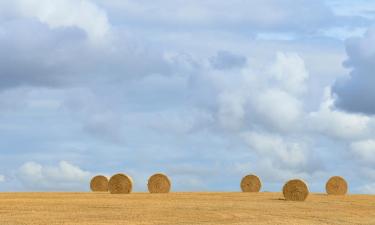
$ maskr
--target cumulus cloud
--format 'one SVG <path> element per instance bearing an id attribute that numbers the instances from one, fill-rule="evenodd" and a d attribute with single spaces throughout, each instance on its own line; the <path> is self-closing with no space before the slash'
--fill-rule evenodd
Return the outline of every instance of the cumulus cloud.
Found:
<path id="1" fill-rule="evenodd" d="M 254 96 L 253 103 L 254 110 L 257 114 L 258 118 L 260 118 L 266 126 L 266 127 L 273 128 L 277 130 L 282 130 L 286 131 L 298 127 L 298 122 L 301 115 L 302 105 L 298 99 L 284 91 L 275 89 L 266 89 L 261 91 L 257 97 Z M 281 104 L 275 104 L 276 102 Z"/>
<path id="2" fill-rule="evenodd" d="M 111 27 L 107 18 L 105 11 L 97 6 L 96 4 L 89 0 L 76 1 L 72 0 L 57 0 L 53 1 L 43 0 L 17 0 L 15 3 L 21 14 L 28 17 L 34 17 L 52 28 L 69 27 L 76 27 L 84 30 L 91 41 L 96 42 L 104 41 L 104 39 L 108 37 Z"/>
<path id="3" fill-rule="evenodd" d="M 315 131 L 328 135 L 332 137 L 339 138 L 347 140 L 359 139 L 365 137 L 369 135 L 370 129 L 370 125 L 371 119 L 366 116 L 358 114 L 353 114 L 345 112 L 335 109 L 334 104 L 335 100 L 333 98 L 331 93 L 330 88 L 326 88 L 324 98 L 318 111 L 309 113 L 308 118 L 310 128 Z"/>
<path id="4" fill-rule="evenodd" d="M 309 76 L 309 74 L 306 68 L 304 60 L 297 54 L 291 53 L 286 54 L 281 52 L 277 53 L 276 62 L 271 66 L 270 71 L 271 76 L 275 79 L 278 84 L 278 87 L 282 88 L 286 91 L 290 92 L 294 94 L 300 94 L 306 91 L 306 86 L 305 82 Z"/>
<path id="5" fill-rule="evenodd" d="M 85 37 L 81 30 L 69 27 L 63 27 L 51 30 L 48 26 L 37 21 L 31 20 L 19 19 L 2 24 L 1 28 L 4 32 L 0 37 L 0 47 L 2 51 L 0 55 L 0 77 L 2 81 L 0 85 L 0 89 L 4 89 L 22 86 L 57 87 L 75 86 L 80 83 L 111 82 L 126 81 L 153 74 L 162 74 L 166 75 L 170 74 L 170 65 L 163 56 L 162 52 L 153 48 L 149 48 L 145 49 L 144 46 L 136 44 L 135 39 L 126 39 L 120 33 L 110 44 L 99 47 L 94 47 L 85 43 Z M 39 36 L 35 36 L 36 32 Z"/>
<path id="6" fill-rule="evenodd" d="M 348 39 L 346 43 L 346 49 L 348 58 L 344 64 L 352 70 L 350 76 L 340 80 L 334 85 L 333 90 L 337 97 L 336 106 L 347 111 L 356 113 L 375 114 L 375 107 L 373 103 L 375 100 L 375 92 L 373 86 L 375 82 L 375 77 L 373 74 L 375 67 L 374 63 L 375 57 L 375 48 L 373 44 L 375 41 L 375 28 L 370 28 L 363 37 L 357 37 Z"/>
<path id="7" fill-rule="evenodd" d="M 74 91 L 70 90 L 63 93 L 71 95 L 63 106 L 72 112 L 72 116 L 82 123 L 84 130 L 98 139 L 122 140 L 129 136 L 128 140 L 137 150 L 131 152 L 136 161 L 153 151 L 158 152 L 159 158 L 152 157 L 150 165 L 155 166 L 161 160 L 189 160 L 188 154 L 209 155 L 210 143 L 216 143 L 220 139 L 238 144 L 240 150 L 236 150 L 240 156 L 248 154 L 254 155 L 250 161 L 255 165 L 251 167 L 238 164 L 243 169 L 236 171 L 228 165 L 227 172 L 237 174 L 252 170 L 259 171 L 271 181 L 282 182 L 281 178 L 296 176 L 307 177 L 325 167 L 318 163 L 319 154 L 314 156 L 313 147 L 305 137 L 309 135 L 309 126 L 303 129 L 307 113 L 304 109 L 304 94 L 309 75 L 302 57 L 293 53 L 278 53 L 272 62 L 266 62 L 258 68 L 244 67 L 238 70 L 229 70 L 221 71 L 202 65 L 195 66 L 196 61 L 188 59 L 178 64 L 185 64 L 169 76 L 157 75 L 146 76 L 128 83 L 122 83 L 110 86 L 97 87 L 93 90 L 89 88 L 78 88 Z M 35 177 L 39 182 L 25 178 L 26 172 L 19 176 L 27 188 L 54 190 L 55 185 L 51 180 L 58 180 L 55 175 L 63 170 L 60 165 L 51 171 L 50 167 L 36 163 L 24 164 L 23 171 L 29 171 L 30 176 Z M 219 142 L 214 156 L 204 156 L 208 159 L 230 163 L 224 159 L 231 155 L 230 151 Z M 216 180 L 203 180 L 201 175 L 183 175 L 193 181 L 190 188 L 207 187 Z M 73 186 L 81 190 L 84 182 L 60 182 L 59 188 L 70 190 Z M 186 151 L 180 142 L 173 140 L 180 134 L 186 135 L 183 144 L 192 149 L 205 149 L 201 151 L 196 150 Z M 313 124 L 315 131 L 331 133 L 333 130 L 317 129 L 324 117 L 318 117 Z M 145 134 L 149 139 L 145 150 L 134 140 L 139 140 L 143 144 Z M 341 117 L 340 113 L 335 113 L 326 120 L 331 121 Z M 171 155 L 171 149 L 164 146 L 167 140 L 168 145 L 178 149 Z M 239 144 L 240 140 L 245 141 L 246 150 Z M 342 112 L 344 122 L 350 114 Z M 124 150 L 111 147 L 112 151 L 122 152 Z M 195 92 L 187 101 L 185 95 Z M 196 143 L 206 143 L 201 147 L 194 146 Z M 207 136 L 201 137 L 202 131 L 207 132 Z M 220 136 L 221 131 L 225 131 L 226 136 Z M 327 111 L 331 114 L 332 109 L 328 107 Z M 298 86 L 304 87 L 303 89 L 293 88 Z M 164 140 L 162 136 L 171 136 Z M 364 123 L 365 131 L 368 123 Z M 208 162 L 207 167 L 213 166 Z M 118 102 L 127 102 L 119 105 Z M 338 119 L 339 126 L 342 121 Z M 107 91 L 109 87 L 113 91 Z M 336 129 L 339 131 L 348 129 Z M 153 145 L 153 150 L 149 149 Z"/>
<path id="8" fill-rule="evenodd" d="M 55 30 L 51 31 L 45 26 L 37 22 L 24 20 L 13 20 L 10 22 L 4 23 L 1 27 L 4 32 L 0 37 L 0 46 L 2 50 L 0 57 L 1 61 L 0 66 L 1 80 L 0 89 L 27 85 L 44 86 L 58 86 L 70 80 L 72 71 L 67 68 L 72 68 L 70 59 L 65 53 L 70 50 L 60 51 L 73 42 L 77 51 L 82 35 L 78 30 L 72 29 Z M 37 33 L 38 37 L 32 35 Z"/>
<path id="9" fill-rule="evenodd" d="M 245 68 L 238 74 L 230 76 L 231 73 L 223 75 L 215 73 L 215 82 L 219 90 L 217 95 L 218 103 L 217 118 L 221 127 L 232 132 L 238 132 L 248 146 L 249 150 L 257 154 L 258 161 L 251 169 L 267 168 L 268 174 L 264 173 L 268 178 L 277 179 L 272 174 L 272 166 L 290 176 L 294 175 L 307 178 L 325 169 L 324 165 L 319 162 L 319 154 L 315 154 L 314 143 L 319 141 L 321 135 L 334 140 L 340 139 L 344 144 L 348 140 L 357 140 L 370 136 L 372 129 L 372 119 L 368 116 L 340 111 L 334 107 L 334 97 L 328 86 L 325 90 L 321 104 L 317 110 L 308 111 L 305 106 L 307 98 L 305 94 L 309 91 L 307 85 L 310 76 L 303 59 L 298 54 L 279 52 L 276 56 L 275 61 L 270 63 L 258 70 Z M 226 79 L 225 75 L 234 79 L 235 76 L 236 81 Z"/>
<path id="10" fill-rule="evenodd" d="M 309 155 L 307 147 L 305 144 L 297 141 L 287 141 L 282 137 L 278 135 L 262 133 L 252 132 L 244 132 L 242 136 L 251 149 L 260 155 L 260 158 L 265 157 L 268 159 L 272 159 L 272 163 L 280 167 L 296 169 L 296 170 L 303 169 L 308 163 L 308 155 Z"/>
<path id="11" fill-rule="evenodd" d="M 273 62 L 261 69 L 255 70 L 245 68 L 241 70 L 240 74 L 232 77 L 227 74 L 222 75 L 222 79 L 218 86 L 219 90 L 218 99 L 218 117 L 221 124 L 225 128 L 229 128 L 233 130 L 251 126 L 254 122 L 273 130 L 279 130 L 284 131 L 296 129 L 298 126 L 298 122 L 302 114 L 303 106 L 299 94 L 303 91 L 308 74 L 303 61 L 298 55 L 286 53 L 278 53 L 274 62 Z M 211 78 L 221 80 L 219 76 L 214 76 Z M 271 69 L 265 68 L 269 65 Z"/>
<path id="12" fill-rule="evenodd" d="M 0 183 L 5 181 L 5 176 L 4 175 L 0 175 Z"/>
<path id="13" fill-rule="evenodd" d="M 78 167 L 65 161 L 60 161 L 57 166 L 45 166 L 35 162 L 30 161 L 25 163 L 19 168 L 17 176 L 22 181 L 24 185 L 32 189 L 37 190 L 75 190 L 78 188 L 82 190 L 85 186 L 89 180 L 90 176 L 89 172 L 85 171 Z"/>

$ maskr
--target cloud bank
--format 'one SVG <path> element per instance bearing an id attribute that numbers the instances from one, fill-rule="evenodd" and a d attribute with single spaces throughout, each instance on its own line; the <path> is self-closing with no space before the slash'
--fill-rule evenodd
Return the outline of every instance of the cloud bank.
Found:
<path id="1" fill-rule="evenodd" d="M 372 45 L 374 32 L 370 25 L 372 19 L 359 11 L 345 12 L 345 3 L 326 1 L 221 1 L 131 1 L 72 0 L 46 1 L 18 0 L 0 4 L 0 129 L 1 141 L 0 174 L 1 190 L 87 190 L 90 176 L 99 173 L 108 175 L 119 172 L 128 173 L 135 178 L 136 190 L 146 190 L 145 181 L 154 172 L 164 172 L 171 176 L 176 191 L 201 190 L 231 191 L 239 190 L 239 180 L 248 173 L 256 173 L 264 180 L 265 190 L 278 191 L 286 179 L 298 177 L 307 180 L 312 191 L 324 191 L 324 183 L 333 174 L 347 177 L 353 192 L 373 192 L 375 177 L 373 136 L 375 131 L 372 79 L 374 53 Z M 345 40 L 351 30 L 368 30 L 365 34 Z"/>

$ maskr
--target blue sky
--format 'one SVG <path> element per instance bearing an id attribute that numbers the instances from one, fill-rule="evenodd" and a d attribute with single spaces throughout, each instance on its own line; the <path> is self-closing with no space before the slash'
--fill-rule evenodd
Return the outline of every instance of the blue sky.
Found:
<path id="1" fill-rule="evenodd" d="M 307 181 L 312 192 L 323 192 L 325 183 L 331 175 L 340 175 L 348 179 L 351 193 L 375 193 L 375 75 L 375 2 L 363 0 L 247 0 L 220 1 L 140 0 L 16 0 L 0 1 L 0 191 L 87 191 L 90 177 L 96 174 L 110 175 L 119 172 L 127 173 L 135 179 L 135 191 L 145 191 L 147 178 L 155 172 L 164 172 L 172 178 L 174 191 L 240 191 L 239 182 L 244 175 L 254 173 L 261 177 L 264 191 L 279 191 L 285 181 L 292 178 L 301 178 Z"/>

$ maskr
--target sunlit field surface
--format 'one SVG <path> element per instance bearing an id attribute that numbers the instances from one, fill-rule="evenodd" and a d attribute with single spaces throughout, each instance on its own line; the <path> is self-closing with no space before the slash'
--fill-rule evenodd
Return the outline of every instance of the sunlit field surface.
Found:
<path id="1" fill-rule="evenodd" d="M 59 224 L 70 225 L 83 224 L 87 225 L 104 224 L 170 224 L 176 225 L 183 224 L 187 225 L 204 224 L 315 224 L 375 224 L 375 196 L 367 195 L 330 196 L 323 194 L 311 194 L 305 202 L 294 202 L 284 201 L 281 193 L 181 193 L 159 194 L 137 193 L 126 195 L 113 195 L 105 193 L 0 193 L 0 225 L 48 225 Z"/>

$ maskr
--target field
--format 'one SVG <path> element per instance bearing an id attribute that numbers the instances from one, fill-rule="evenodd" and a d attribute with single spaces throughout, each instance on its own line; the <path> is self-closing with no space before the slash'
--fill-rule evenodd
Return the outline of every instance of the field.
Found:
<path id="1" fill-rule="evenodd" d="M 318 224 L 375 224 L 375 196 L 363 195 L 353 195 L 336 197 L 322 194 L 311 194 L 305 202 L 292 202 L 284 201 L 281 193 L 184 193 L 156 194 L 136 193 L 128 195 L 112 195 L 105 193 L 98 194 L 94 193 L 0 193 L 0 225 L 66 225 L 143 224 L 178 225 L 183 224 L 187 225 L 204 224 L 234 224 L 238 225 L 245 224 L 307 224 L 311 225 Z"/>

